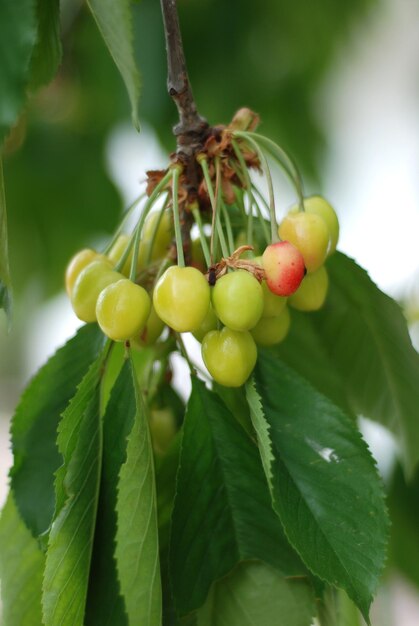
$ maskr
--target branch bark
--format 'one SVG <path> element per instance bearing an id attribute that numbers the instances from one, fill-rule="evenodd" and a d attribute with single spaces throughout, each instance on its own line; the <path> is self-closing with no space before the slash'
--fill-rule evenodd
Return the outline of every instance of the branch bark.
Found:
<path id="1" fill-rule="evenodd" d="M 177 10 L 177 0 L 161 0 L 161 4 L 166 44 L 168 72 L 167 84 L 168 92 L 176 104 L 179 116 L 179 122 L 173 129 L 174 133 L 177 138 L 178 152 L 189 158 L 195 155 L 202 146 L 207 134 L 208 124 L 199 114 L 193 96 L 187 70 Z"/>

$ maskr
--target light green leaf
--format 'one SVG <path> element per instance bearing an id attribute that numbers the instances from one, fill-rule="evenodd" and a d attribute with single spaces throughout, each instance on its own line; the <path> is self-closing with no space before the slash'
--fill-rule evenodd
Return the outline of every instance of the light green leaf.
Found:
<path id="1" fill-rule="evenodd" d="M 126 460 L 120 471 L 117 500 L 117 526 L 115 555 L 122 594 L 124 598 L 129 624 L 133 626 L 140 624 L 151 626 L 160 626 L 162 617 L 162 606 L 155 483 L 153 455 L 145 405 L 140 395 L 134 367 L 131 362 L 131 394 L 135 395 L 136 409 L 132 430 L 128 438 Z"/>
<path id="2" fill-rule="evenodd" d="M 419 356 L 412 346 L 405 320 L 399 306 L 375 286 L 366 272 L 351 259 L 338 252 L 327 262 L 331 285 L 325 308 L 313 316 L 315 327 L 335 369 L 339 372 L 345 384 L 347 396 L 354 412 L 378 421 L 387 427 L 396 435 L 402 451 L 405 469 L 411 474 L 419 459 Z"/>
<path id="3" fill-rule="evenodd" d="M 37 0 L 36 5 L 37 20 L 38 24 L 37 41 L 33 53 L 31 63 L 31 87 L 36 88 L 51 81 L 55 75 L 61 60 L 62 50 L 60 35 L 60 11 L 59 0 Z"/>
<path id="4" fill-rule="evenodd" d="M 132 18 L 129 0 L 86 0 L 108 49 L 123 79 L 128 92 L 131 105 L 133 125 L 139 131 L 138 103 L 140 88 L 140 79 L 134 56 Z"/>
<path id="5" fill-rule="evenodd" d="M 249 562 L 240 564 L 226 577 L 214 584 L 205 605 L 197 613 L 197 626 L 310 626 L 315 612 L 314 598 L 309 584 L 303 580 L 287 580 L 272 568 L 261 562 Z"/>
<path id="6" fill-rule="evenodd" d="M 11 470 L 11 486 L 21 517 L 34 536 L 38 536 L 47 530 L 52 520 L 55 505 L 54 474 L 62 462 L 56 443 L 58 426 L 61 415 L 76 391 L 78 385 L 92 363 L 97 357 L 103 345 L 103 335 L 95 323 L 81 328 L 72 339 L 55 353 L 30 382 L 23 394 L 12 421 L 11 432 L 14 464 Z"/>
<path id="7" fill-rule="evenodd" d="M 83 626 L 85 606 L 88 584 L 99 491 L 102 449 L 102 426 L 100 414 L 100 384 L 104 359 L 100 357 L 91 367 L 78 389 L 76 394 L 63 415 L 59 430 L 58 443 L 64 462 L 57 475 L 56 484 L 56 515 L 51 528 L 49 539 L 43 587 L 43 615 L 45 626 Z"/>
<path id="8" fill-rule="evenodd" d="M 44 562 L 44 556 L 37 543 L 20 518 L 10 492 L 7 501 L 2 511 L 0 519 L 0 575 L 2 598 L 3 618 L 2 623 L 6 626 L 41 626 L 42 622 L 41 611 L 41 593 Z"/>
<path id="9" fill-rule="evenodd" d="M 103 458 L 99 501 L 95 534 L 95 539 L 91 565 L 89 586 L 86 607 L 85 626 L 126 626 L 128 622 L 117 576 L 116 561 L 114 555 L 116 543 L 117 516 L 116 512 L 117 496 L 117 487 L 121 466 L 126 461 L 127 449 L 127 438 L 132 429 L 136 413 L 136 400 L 133 387 L 130 363 L 125 360 L 115 383 L 113 370 L 109 371 L 110 358 L 107 364 L 106 385 L 109 375 L 114 383 L 103 421 Z M 112 357 L 117 352 L 113 349 Z"/>
<path id="10" fill-rule="evenodd" d="M 313 573 L 330 584 L 344 589 L 360 609 L 367 620 L 369 608 L 384 564 L 388 531 L 388 521 L 383 492 L 372 457 L 354 424 L 344 413 L 271 353 L 261 350 L 255 372 L 256 388 L 261 400 L 262 410 L 251 413 L 256 429 L 265 433 L 268 427 L 274 460 L 271 469 L 271 489 L 274 507 L 284 526 L 288 538 Z M 258 440 L 262 449 L 267 446 L 266 436 Z M 270 449 L 264 453 L 269 459 Z M 265 418 L 268 425 L 260 424 Z"/>
<path id="11" fill-rule="evenodd" d="M 286 540 L 280 523 L 273 512 L 268 489 L 257 448 L 217 394 L 208 390 L 201 381 L 193 377 L 191 394 L 186 413 L 172 524 L 170 554 L 170 574 L 177 612 L 182 615 L 199 608 L 203 604 L 213 582 L 228 573 L 239 561 L 247 559 L 259 559 L 270 564 L 283 575 L 306 575 L 305 568 Z"/>
<path id="12" fill-rule="evenodd" d="M 10 324 L 11 306 L 11 281 L 9 265 L 8 246 L 7 219 L 6 201 L 5 194 L 3 170 L 1 155 L 0 152 L 0 309 L 4 309 L 8 318 Z"/>
<path id="13" fill-rule="evenodd" d="M 32 52 L 36 39 L 36 25 L 35 4 L 34 0 L 22 0 L 18 1 L 0 0 L 0 95 L 0 147 L 9 130 L 16 121 L 25 101 L 27 80 Z"/>

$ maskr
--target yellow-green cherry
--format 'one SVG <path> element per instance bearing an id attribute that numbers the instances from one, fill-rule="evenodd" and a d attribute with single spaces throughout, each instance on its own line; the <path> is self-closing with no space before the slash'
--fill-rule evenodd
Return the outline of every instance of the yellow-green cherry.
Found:
<path id="1" fill-rule="evenodd" d="M 254 327 L 262 316 L 264 304 L 262 287 L 256 278 L 251 273 L 246 270 L 238 270 L 231 273 L 226 274 L 217 280 L 212 292 L 212 304 L 216 314 L 223 324 L 233 330 L 240 331 L 248 330 Z"/>
<path id="2" fill-rule="evenodd" d="M 202 354 L 203 360 L 209 372 L 216 382 L 228 387 L 239 387 L 244 384 L 250 375 L 255 365 L 257 356 L 257 351 L 255 343 L 251 335 L 248 331 L 241 332 L 225 327 L 220 331 L 210 331 L 204 338 L 202 342 Z"/>
<path id="3" fill-rule="evenodd" d="M 287 214 L 281 223 L 278 230 L 279 235 L 282 240 L 287 241 L 294 245 L 301 253 L 303 257 L 305 266 L 308 272 L 312 272 L 319 268 L 324 262 L 326 258 L 329 246 L 329 230 L 323 218 L 319 215 L 306 212 L 294 211 Z"/>
<path id="4" fill-rule="evenodd" d="M 166 270 L 156 284 L 153 295 L 153 305 L 158 316 L 170 327 L 178 332 L 192 332 L 199 329 L 208 311 L 210 300 L 210 288 L 206 279 L 200 271 L 192 267 L 186 267 L 172 266 Z"/>
<path id="5" fill-rule="evenodd" d="M 96 308 L 96 315 L 99 325 L 104 333 L 111 339 L 115 341 L 125 341 L 130 339 L 136 335 L 145 324 L 149 315 L 151 307 L 151 300 L 146 290 L 142 287 L 125 278 L 109 285 L 102 290 L 98 298 Z"/>
<path id="6" fill-rule="evenodd" d="M 316 271 L 306 275 L 297 291 L 293 294 L 289 300 L 289 302 L 292 307 L 301 311 L 314 311 L 320 309 L 324 304 L 327 294 L 329 282 L 328 276 L 326 268 L 323 266 Z"/>
<path id="7" fill-rule="evenodd" d="M 256 343 L 261 346 L 271 346 L 279 343 L 284 340 L 289 331 L 291 320 L 288 308 L 286 307 L 281 313 L 281 314 L 275 317 L 262 318 L 256 326 L 250 331 Z"/>
<path id="8" fill-rule="evenodd" d="M 99 295 L 104 288 L 113 283 L 123 278 L 122 274 L 113 270 L 113 265 L 111 261 L 105 257 L 98 260 L 94 260 L 81 271 L 77 278 L 71 293 L 71 304 L 76 315 L 83 321 L 88 322 L 92 322 L 96 321 L 96 306 Z"/>

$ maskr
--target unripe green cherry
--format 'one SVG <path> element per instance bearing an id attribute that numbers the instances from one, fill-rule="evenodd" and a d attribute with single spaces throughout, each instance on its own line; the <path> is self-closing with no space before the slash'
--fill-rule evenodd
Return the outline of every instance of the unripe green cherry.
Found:
<path id="1" fill-rule="evenodd" d="M 263 300 L 263 291 L 261 286 L 257 279 L 249 272 L 245 270 L 237 270 L 227 274 L 218 279 L 212 291 L 212 303 L 216 314 L 223 324 L 233 330 L 240 331 L 248 330 L 254 327 L 257 323 L 262 315 L 264 303 Z"/>
<path id="2" fill-rule="evenodd" d="M 329 243 L 328 256 L 330 256 L 336 249 L 339 238 L 339 223 L 337 215 L 333 207 L 322 197 L 318 195 L 314 195 L 304 199 L 304 207 L 306 212 L 321 216 L 324 220 L 329 231 L 329 235 L 330 239 Z"/>
<path id="3" fill-rule="evenodd" d="M 160 318 L 157 314 L 155 310 L 154 306 L 151 306 L 151 310 L 145 325 L 140 331 L 139 335 L 135 338 L 135 342 L 141 347 L 154 345 L 155 343 L 162 333 L 165 326 L 164 322 Z"/>
<path id="4" fill-rule="evenodd" d="M 200 327 L 208 311 L 210 300 L 210 288 L 206 279 L 200 271 L 192 267 L 183 267 L 173 266 L 167 269 L 156 284 L 153 295 L 153 302 L 157 315 L 169 326 L 177 332 L 193 332 Z"/>
<path id="5" fill-rule="evenodd" d="M 130 241 L 130 235 L 124 233 L 119 235 L 107 256 L 113 263 L 116 266 L 125 252 Z M 127 277 L 129 276 L 130 272 L 132 257 L 132 249 L 126 261 L 125 261 L 124 265 L 120 271 Z"/>
<path id="6" fill-rule="evenodd" d="M 257 344 L 266 347 L 278 344 L 285 338 L 289 330 L 291 320 L 288 308 L 286 307 L 279 316 L 266 318 L 262 318 L 251 332 L 254 339 Z"/>
<path id="7" fill-rule="evenodd" d="M 105 258 L 92 249 L 82 249 L 72 257 L 67 266 L 65 274 L 65 285 L 68 296 L 70 296 L 77 278 L 83 269 L 94 260 L 98 258 Z"/>
<path id="8" fill-rule="evenodd" d="M 327 255 L 329 244 L 329 230 L 323 218 L 319 215 L 312 213 L 296 211 L 287 214 L 281 223 L 278 230 L 281 239 L 289 242 L 295 246 L 301 253 L 304 259 L 304 263 L 308 272 L 312 272 L 319 268 L 324 262 Z"/>
<path id="9" fill-rule="evenodd" d="M 105 287 L 100 293 L 97 301 L 96 310 L 96 315 L 99 325 L 104 333 L 111 339 L 115 341 L 125 341 L 135 336 L 145 324 L 150 313 L 151 303 L 150 297 L 145 289 L 126 278 L 122 279 Z"/>
<path id="10" fill-rule="evenodd" d="M 324 304 L 327 294 L 329 282 L 328 276 L 326 268 L 323 266 L 314 272 L 306 275 L 297 291 L 293 294 L 289 300 L 289 302 L 292 307 L 301 311 L 314 311 L 320 309 Z"/>
<path id="11" fill-rule="evenodd" d="M 89 322 L 96 321 L 96 305 L 99 295 L 104 288 L 113 283 L 123 278 L 122 274 L 113 270 L 113 264 L 107 257 L 94 261 L 85 267 L 79 275 L 74 285 L 71 295 L 71 303 L 75 313 L 82 321 Z"/>
<path id="12" fill-rule="evenodd" d="M 250 333 L 246 331 L 241 332 L 225 327 L 220 331 L 210 331 L 204 338 L 202 342 L 202 356 L 205 364 L 209 372 L 216 382 L 224 386 L 231 387 L 238 387 L 244 384 L 251 373 L 255 365 L 257 357 L 257 351 L 255 343 Z"/>
<path id="13" fill-rule="evenodd" d="M 197 330 L 193 332 L 194 337 L 201 343 L 207 333 L 213 330 L 216 330 L 218 325 L 218 320 L 213 308 L 211 304 L 210 305 L 208 311 L 201 325 Z"/>
<path id="14" fill-rule="evenodd" d="M 279 315 L 284 309 L 288 298 L 279 296 L 272 292 L 268 287 L 266 280 L 263 280 L 261 284 L 263 292 L 263 301 L 264 305 L 263 310 L 262 317 L 274 317 Z M 254 258 L 255 263 L 263 268 L 263 260 L 261 256 Z"/>

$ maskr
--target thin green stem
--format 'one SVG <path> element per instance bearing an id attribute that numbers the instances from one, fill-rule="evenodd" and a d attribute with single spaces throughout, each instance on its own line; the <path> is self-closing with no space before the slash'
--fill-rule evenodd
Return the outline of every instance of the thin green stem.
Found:
<path id="1" fill-rule="evenodd" d="M 222 254 L 225 258 L 229 256 L 226 242 L 219 218 L 219 205 L 220 193 L 219 184 L 217 187 L 217 193 L 215 196 L 213 188 L 206 158 L 200 158 L 199 163 L 202 169 L 208 192 L 213 212 L 212 227 L 212 233 L 216 231 L 220 242 Z M 212 234 L 211 249 L 211 263 L 214 259 L 213 255 L 215 244 L 214 239 L 214 235 Z"/>
<path id="2" fill-rule="evenodd" d="M 178 186 L 180 170 L 179 167 L 174 167 L 172 174 L 172 198 L 173 212 L 175 235 L 177 254 L 177 260 L 178 266 L 182 268 L 185 267 L 185 262 L 181 229 L 180 222 L 179 212 L 178 195 Z"/>
<path id="3" fill-rule="evenodd" d="M 278 227 L 276 218 L 275 203 L 272 178 L 270 171 L 268 162 L 264 153 L 257 142 L 253 138 L 251 133 L 236 131 L 234 134 L 247 140 L 256 151 L 261 162 L 262 168 L 266 177 L 268 187 L 269 199 L 269 206 L 271 226 L 271 238 L 273 244 L 279 241 L 278 232 Z"/>
<path id="4" fill-rule="evenodd" d="M 211 263 L 211 257 L 210 252 L 204 230 L 201 215 L 199 210 L 196 206 L 192 211 L 193 216 L 198 228 L 200 237 L 200 242 L 204 256 L 207 267 L 210 267 Z"/>
<path id="5" fill-rule="evenodd" d="M 228 245 L 230 254 L 234 253 L 234 238 L 231 223 L 230 217 L 228 213 L 228 209 L 222 199 L 221 201 L 221 208 L 224 220 L 226 226 L 227 236 Z"/>
<path id="6" fill-rule="evenodd" d="M 142 229 L 146 218 L 150 210 L 161 192 L 170 180 L 172 174 L 170 170 L 169 170 L 159 183 L 158 183 L 149 197 L 143 209 L 134 231 L 134 237 L 132 237 L 116 268 L 118 272 L 123 267 L 131 252 L 133 246 L 133 254 L 130 271 L 130 279 L 134 282 L 136 278 L 138 259 L 139 245 Z"/>
<path id="7" fill-rule="evenodd" d="M 243 132 L 238 132 L 244 136 L 250 137 L 257 141 L 263 148 L 269 152 L 272 157 L 276 160 L 288 176 L 295 187 L 298 197 L 300 210 L 304 212 L 304 194 L 302 178 L 299 170 L 296 164 L 290 155 L 288 155 L 286 151 L 270 139 L 257 133 L 247 131 Z"/>
<path id="8" fill-rule="evenodd" d="M 126 222 L 128 218 L 134 209 L 141 201 L 145 196 L 145 192 L 143 192 L 128 206 L 123 213 L 121 221 L 111 240 L 106 247 L 103 253 L 104 255 L 108 255 L 119 236 L 122 232 Z"/>
<path id="9" fill-rule="evenodd" d="M 248 194 L 249 200 L 249 211 L 247 219 L 247 241 L 249 245 L 253 245 L 253 204 L 257 204 L 253 195 L 252 190 L 252 185 L 248 169 L 245 160 L 238 144 L 233 138 L 232 141 L 232 145 L 235 153 L 240 165 L 245 181 L 246 186 L 246 190 Z"/>
<path id="10" fill-rule="evenodd" d="M 146 266 L 150 265 L 154 245 L 158 230 L 160 226 L 165 210 L 166 210 L 169 198 L 168 192 L 167 194 L 162 207 L 159 211 L 158 219 L 157 219 L 152 231 L 150 241 L 147 252 L 145 262 Z"/>

